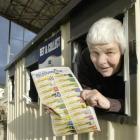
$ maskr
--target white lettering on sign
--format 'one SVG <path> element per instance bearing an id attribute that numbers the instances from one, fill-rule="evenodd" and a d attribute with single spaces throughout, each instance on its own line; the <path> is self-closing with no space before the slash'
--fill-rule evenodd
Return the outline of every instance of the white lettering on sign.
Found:
<path id="1" fill-rule="evenodd" d="M 40 56 L 43 56 L 44 55 L 44 51 L 45 47 L 41 47 L 43 48 L 40 48 Z"/>
<path id="2" fill-rule="evenodd" d="M 58 48 L 59 46 L 60 48 L 60 38 L 61 40 L 60 36 L 58 37 L 54 40 L 47 44 L 45 45 L 47 46 L 43 46 L 41 49 L 40 47 L 40 57 Z"/>

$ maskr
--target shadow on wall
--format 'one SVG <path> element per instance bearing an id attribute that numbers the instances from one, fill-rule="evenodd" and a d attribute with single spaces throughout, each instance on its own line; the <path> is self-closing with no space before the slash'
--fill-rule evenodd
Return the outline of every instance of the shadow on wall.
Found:
<path id="1" fill-rule="evenodd" d="M 45 113 L 41 116 L 39 116 L 39 111 L 35 111 L 37 110 L 35 109 L 28 108 L 30 109 L 16 119 L 15 119 L 8 124 L 8 126 L 10 133 L 12 133 L 17 140 L 26 139 L 37 139 L 42 138 L 44 140 L 48 137 L 53 137 L 53 134 L 51 126 L 51 120 L 49 115 Z M 9 136 L 10 137 L 13 135 Z"/>
<path id="2" fill-rule="evenodd" d="M 26 139 L 38 139 L 47 140 L 45 139 L 51 140 L 55 140 L 53 139 L 60 140 L 58 139 L 62 140 L 62 137 L 58 137 L 54 138 L 54 135 L 52 129 L 51 119 L 49 115 L 44 112 L 43 112 L 42 116 L 39 116 L 39 109 L 37 112 L 36 109 L 30 108 L 28 108 L 28 111 L 15 119 L 8 124 L 8 128 L 10 133 L 12 133 L 12 135 L 9 134 L 8 138 L 6 139 L 15 139 L 19 140 Z M 94 138 L 95 140 L 99 140 L 100 138 L 105 140 L 106 139 L 107 139 L 107 125 L 105 122 L 100 121 L 101 129 L 104 130 L 102 129 L 106 130 L 106 131 L 102 132 L 100 132 L 96 134 L 91 133 L 91 135 L 90 135 L 87 133 L 82 134 L 78 135 L 78 136 L 77 140 L 86 140 L 90 139 L 90 137 Z M 74 139 L 74 135 L 68 135 L 67 137 L 66 135 L 66 140 L 72 140 Z M 14 136 L 14 138 L 10 138 L 12 137 L 13 134 Z M 103 127 L 105 128 L 102 128 Z"/>
<path id="3" fill-rule="evenodd" d="M 44 112 L 43 112 L 42 116 L 40 116 L 39 111 L 34 108 L 28 108 L 28 109 L 25 113 L 13 120 L 14 121 L 9 122 L 8 126 L 9 134 L 7 139 L 15 139 L 19 140 L 30 139 L 38 139 L 47 140 L 45 139 L 52 140 L 62 140 L 62 137 L 60 137 L 54 138 L 54 135 L 52 129 L 51 119 L 49 115 Z M 120 131 L 118 128 L 117 124 L 113 124 L 110 122 L 107 123 L 107 122 L 103 120 L 99 120 L 99 123 L 101 128 L 101 132 L 95 133 L 96 134 L 91 133 L 91 134 L 86 133 L 78 135 L 78 138 L 75 139 L 80 140 L 86 140 L 90 139 L 99 140 L 108 140 L 110 136 L 114 136 L 112 137 L 114 140 L 118 140 L 117 139 L 120 133 L 121 135 L 121 137 L 127 137 L 126 136 L 125 134 L 121 134 Z M 74 138 L 73 134 L 68 136 L 66 136 L 66 140 L 73 140 Z M 121 129 L 122 133 L 124 133 L 124 125 L 119 124 L 119 128 Z M 113 132 L 114 130 L 114 134 L 110 134 Z M 14 135 L 14 138 L 10 138 L 13 137 Z M 129 134 L 128 137 L 130 137 Z M 130 131 L 129 129 L 128 132 Z M 118 136 L 116 136 L 117 134 Z"/>

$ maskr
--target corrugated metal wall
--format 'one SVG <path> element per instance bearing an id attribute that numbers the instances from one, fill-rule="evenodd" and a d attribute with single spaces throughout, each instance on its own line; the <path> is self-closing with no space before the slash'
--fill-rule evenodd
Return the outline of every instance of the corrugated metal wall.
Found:
<path id="1" fill-rule="evenodd" d="M 101 120 L 99 120 L 99 123 L 102 131 L 100 133 L 96 134 L 91 133 L 76 135 L 57 137 L 53 136 L 51 125 L 50 117 L 42 110 L 42 106 L 38 104 L 38 107 L 32 107 L 27 105 L 23 99 L 23 94 L 26 94 L 25 86 L 26 84 L 25 76 L 26 74 L 25 63 L 24 58 L 18 62 L 15 67 L 15 101 L 14 103 L 10 103 L 10 95 L 8 94 L 8 124 L 7 139 L 10 140 L 132 140 L 132 139 L 136 140 L 136 135 L 135 133 L 136 127 L 132 125 L 124 125 Z M 70 25 L 69 23 L 61 27 L 62 39 L 62 54 L 63 64 L 61 65 L 70 66 L 71 62 L 71 56 L 70 52 L 71 52 L 70 44 L 66 43 L 69 41 L 70 37 Z M 10 92 L 10 82 L 8 82 L 8 93 L 11 93 Z"/>

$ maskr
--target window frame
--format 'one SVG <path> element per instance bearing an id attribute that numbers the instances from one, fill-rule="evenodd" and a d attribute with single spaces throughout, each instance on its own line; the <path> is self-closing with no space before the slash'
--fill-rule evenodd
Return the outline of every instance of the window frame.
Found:
<path id="1" fill-rule="evenodd" d="M 124 57 L 125 66 L 124 71 L 125 92 L 125 113 L 123 114 L 106 112 L 102 113 L 96 112 L 97 113 L 97 117 L 103 120 L 111 121 L 116 122 L 123 124 L 123 123 L 128 124 L 136 124 L 137 122 L 137 107 L 136 98 L 137 90 L 136 92 L 137 86 L 137 75 L 136 77 L 137 71 L 136 73 L 137 67 L 136 52 L 135 35 L 133 40 L 131 40 L 130 33 L 131 33 L 129 30 L 133 31 L 131 29 L 129 21 L 133 19 L 129 19 L 130 17 L 131 12 L 134 12 L 134 10 L 134 6 L 126 10 L 124 14 L 124 18 L 123 22 L 125 27 L 126 38 L 127 37 L 128 46 L 125 52 Z M 72 53 L 74 56 L 74 48 L 77 47 L 79 40 L 76 39 L 72 41 Z M 132 62 L 132 60 L 135 60 L 135 62 Z M 134 26 L 136 25 L 134 24 L 133 24 Z M 135 33 L 135 30 L 134 31 Z M 76 46 L 75 45 L 76 43 Z M 73 69 L 74 71 L 74 68 Z"/>
<path id="2" fill-rule="evenodd" d="M 125 90 L 125 112 L 124 114 L 110 113 L 100 113 L 98 117 L 101 119 L 110 121 L 117 122 L 123 124 L 131 124 L 136 125 L 137 123 L 137 98 L 136 100 L 137 94 L 137 62 L 136 49 L 136 45 L 135 41 L 136 39 L 135 32 L 135 28 L 131 25 L 135 26 L 135 24 L 130 24 L 131 21 L 135 21 L 135 14 L 134 17 L 131 17 L 132 12 L 135 12 L 135 8 L 133 5 L 131 8 L 127 9 L 124 14 L 124 19 L 123 23 L 125 27 L 125 32 L 126 36 L 127 44 L 129 47 L 127 47 L 124 55 L 124 61 L 125 63 L 124 68 L 124 72 Z M 131 33 L 134 32 L 132 37 Z M 134 18 L 133 20 L 130 18 Z M 131 61 L 134 60 L 136 61 Z"/>
<path id="3" fill-rule="evenodd" d="M 25 98 L 26 105 L 33 107 L 34 107 L 38 108 L 40 104 L 40 102 L 37 90 L 36 89 L 35 85 L 31 76 L 31 71 L 36 70 L 39 68 L 38 65 L 38 63 L 35 63 L 31 65 L 27 67 L 26 66 L 25 79 L 25 94 L 23 96 L 24 100 Z M 37 97 L 37 101 L 31 101 L 34 100 L 33 96 L 31 97 L 32 92 L 30 91 L 31 89 L 31 85 L 35 87 L 32 88 L 35 90 L 34 94 L 36 91 Z"/>
<path id="4" fill-rule="evenodd" d="M 15 101 L 15 75 L 11 75 L 10 77 L 9 75 L 9 101 L 10 103 L 14 103 Z"/>

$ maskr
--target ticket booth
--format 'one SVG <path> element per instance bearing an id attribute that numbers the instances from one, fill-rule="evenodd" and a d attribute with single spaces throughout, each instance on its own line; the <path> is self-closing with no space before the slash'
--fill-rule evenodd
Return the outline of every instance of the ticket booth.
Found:
<path id="1" fill-rule="evenodd" d="M 8 81 L 7 85 L 8 93 L 8 105 L 7 140 L 21 140 L 27 139 L 38 140 L 36 139 L 45 140 L 101 140 L 140 140 L 139 128 L 140 122 L 140 90 L 139 86 L 140 68 L 139 61 L 140 55 L 140 51 L 139 47 L 140 41 L 140 2 L 139 0 L 106 0 L 108 1 L 100 0 L 79 0 L 75 1 L 72 2 L 65 8 L 47 25 L 44 28 L 26 47 L 6 68 L 8 72 Z M 124 55 L 124 70 L 125 92 L 125 110 L 124 114 L 107 113 L 99 114 L 97 116 L 102 131 L 96 135 L 93 132 L 81 134 L 57 137 L 52 134 L 51 121 L 50 116 L 45 114 L 40 103 L 39 99 L 31 78 L 30 72 L 40 68 L 44 66 L 69 66 L 77 77 L 79 59 L 83 49 L 87 47 L 85 39 L 90 26 L 98 19 L 106 16 L 115 17 L 123 23 L 125 30 L 128 47 Z M 47 56 L 50 52 L 58 48 L 58 43 L 61 47 L 58 54 L 61 58 L 57 60 Z M 54 43 L 56 43 L 56 48 L 50 46 Z M 49 58 L 46 62 L 46 58 Z"/>

